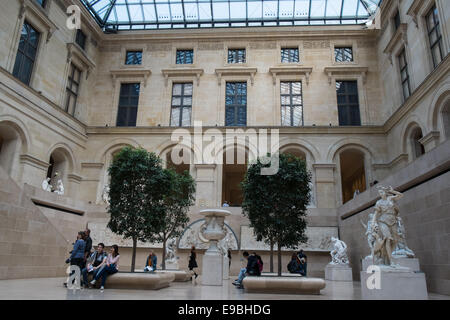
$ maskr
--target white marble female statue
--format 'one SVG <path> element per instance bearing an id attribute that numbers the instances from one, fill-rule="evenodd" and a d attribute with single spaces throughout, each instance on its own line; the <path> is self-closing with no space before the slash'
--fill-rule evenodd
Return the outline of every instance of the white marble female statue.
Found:
<path id="1" fill-rule="evenodd" d="M 110 200 L 109 193 L 110 189 L 109 185 L 105 185 L 105 186 L 102 193 L 102 199 L 104 203 L 108 205 L 110 204 Z"/>
<path id="2" fill-rule="evenodd" d="M 42 189 L 46 191 L 51 192 L 52 190 L 52 185 L 50 183 L 51 179 L 50 178 L 46 178 L 42 183 Z"/>
<path id="3" fill-rule="evenodd" d="M 375 209 L 370 225 L 371 229 L 369 233 L 371 238 L 373 238 L 373 242 L 372 255 L 374 264 L 396 267 L 396 266 L 393 262 L 392 253 L 396 247 L 399 241 L 398 226 L 398 214 L 399 210 L 395 203 L 404 196 L 400 192 L 396 191 L 391 187 L 386 187 L 380 186 L 378 188 L 381 199 L 376 202 Z"/>
<path id="4" fill-rule="evenodd" d="M 167 241 L 167 243 L 165 257 L 165 261 L 168 263 L 175 263 L 177 260 L 175 254 L 176 256 L 176 238 L 172 238 Z"/>
<path id="5" fill-rule="evenodd" d="M 61 179 L 59 179 L 57 183 L 57 187 L 55 191 L 58 195 L 64 195 L 64 188 L 63 183 Z"/>
<path id="6" fill-rule="evenodd" d="M 339 238 L 331 237 L 331 242 L 333 243 L 334 247 L 332 251 L 330 253 L 332 257 L 332 261 L 331 264 L 348 264 L 349 262 L 347 254 L 347 246 L 343 241 L 338 239 Z"/>
<path id="7" fill-rule="evenodd" d="M 415 256 L 414 252 L 409 248 L 406 242 L 406 234 L 402 219 L 399 217 L 397 217 L 397 229 L 399 237 L 397 245 L 392 254 L 393 256 L 397 257 L 401 257 L 414 258 Z"/>

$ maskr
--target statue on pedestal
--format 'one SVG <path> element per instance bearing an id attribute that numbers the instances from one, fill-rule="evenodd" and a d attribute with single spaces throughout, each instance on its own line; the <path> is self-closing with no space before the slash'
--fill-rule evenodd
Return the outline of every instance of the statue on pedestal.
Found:
<path id="1" fill-rule="evenodd" d="M 63 183 L 61 179 L 60 178 L 57 182 L 57 187 L 55 191 L 58 195 L 64 195 L 64 188 Z"/>
<path id="2" fill-rule="evenodd" d="M 342 264 L 347 265 L 349 262 L 347 254 L 347 246 L 343 241 L 338 239 L 339 238 L 332 237 L 331 240 L 334 246 L 333 250 L 330 253 L 332 257 L 332 261 L 331 264 Z"/>
<path id="3" fill-rule="evenodd" d="M 46 178 L 42 183 L 42 189 L 48 192 L 52 192 L 52 185 L 50 183 L 51 179 L 50 178 Z"/>
<path id="4" fill-rule="evenodd" d="M 168 267 L 171 269 L 178 269 L 178 263 L 176 255 L 177 243 L 177 242 L 176 238 L 170 238 L 167 242 L 165 255 L 165 259 L 166 267 Z"/>
<path id="5" fill-rule="evenodd" d="M 399 210 L 395 202 L 403 197 L 403 194 L 395 190 L 391 187 L 386 187 L 380 186 L 378 188 L 381 199 L 376 202 L 374 213 L 370 215 L 369 221 L 367 225 L 367 233 L 369 246 L 371 247 L 371 255 L 373 260 L 373 264 L 393 267 L 396 268 L 399 267 L 393 263 L 393 252 L 399 242 L 400 238 L 398 225 L 399 221 L 398 214 Z"/>

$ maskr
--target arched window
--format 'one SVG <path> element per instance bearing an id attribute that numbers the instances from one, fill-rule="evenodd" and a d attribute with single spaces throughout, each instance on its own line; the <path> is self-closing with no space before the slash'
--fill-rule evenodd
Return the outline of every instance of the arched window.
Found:
<path id="1" fill-rule="evenodd" d="M 49 160 L 49 165 L 47 173 L 47 178 L 50 178 L 50 184 L 52 185 L 52 189 L 56 191 L 58 180 L 62 180 L 63 184 L 65 188 L 65 192 L 67 195 L 67 187 L 68 185 L 67 180 L 67 176 L 70 172 L 72 170 L 70 160 L 69 162 L 70 157 L 68 153 L 69 152 L 62 148 L 56 148 L 51 154 Z"/>
<path id="2" fill-rule="evenodd" d="M 22 145 L 22 141 L 18 132 L 15 127 L 5 122 L 0 124 L 0 166 L 13 178 L 18 178 L 17 172 L 14 172 L 17 167 L 19 162 L 18 159 Z"/>
<path id="3" fill-rule="evenodd" d="M 340 169 L 341 173 L 342 195 L 343 203 L 347 202 L 354 198 L 354 196 L 366 190 L 365 158 L 364 153 L 356 149 L 349 149 L 344 151 L 340 155 Z"/>
<path id="4" fill-rule="evenodd" d="M 445 134 L 445 136 L 448 140 L 450 137 L 450 102 L 447 102 L 447 103 L 443 109 L 442 112 L 443 125 Z"/>
<path id="5" fill-rule="evenodd" d="M 413 156 L 414 159 L 418 158 L 424 154 L 425 154 L 425 149 L 421 142 L 420 141 L 423 137 L 423 136 L 421 128 L 417 127 L 412 130 L 410 138 Z"/>
<path id="6" fill-rule="evenodd" d="M 242 206 L 243 194 L 240 184 L 242 182 L 247 171 L 248 157 L 248 152 L 242 148 L 237 148 L 235 145 L 235 149 L 231 148 L 226 150 L 223 155 L 222 178 L 222 204 L 226 201 L 231 206 Z M 234 156 L 230 156 L 232 152 Z"/>
<path id="7" fill-rule="evenodd" d="M 175 154 L 178 151 L 178 155 L 176 155 L 178 159 L 173 159 L 172 154 L 173 149 L 172 149 L 166 153 L 166 168 L 170 168 L 174 170 L 179 174 L 181 174 L 185 172 L 185 171 L 189 172 L 190 170 L 190 157 L 189 152 L 187 152 L 184 148 L 180 148 L 179 150 L 175 150 Z M 186 155 L 183 153 L 187 153 Z"/>

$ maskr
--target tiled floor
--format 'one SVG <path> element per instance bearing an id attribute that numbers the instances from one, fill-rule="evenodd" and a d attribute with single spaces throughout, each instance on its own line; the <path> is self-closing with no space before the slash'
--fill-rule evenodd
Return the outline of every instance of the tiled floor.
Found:
<path id="1" fill-rule="evenodd" d="M 224 282 L 223 287 L 213 287 L 203 286 L 199 284 L 194 285 L 190 282 L 184 283 L 172 283 L 170 287 L 155 291 L 149 290 L 129 290 L 107 289 L 103 291 L 96 289 L 68 290 L 62 284 L 65 278 L 50 278 L 48 279 L 4 280 L 0 280 L 0 300 L 7 300 L 35 299 L 44 300 L 50 299 L 55 300 L 82 300 L 87 299 L 102 300 L 112 300 L 116 299 L 127 300 L 136 300 L 151 299 L 164 300 L 168 299 L 173 300 L 183 299 L 190 300 L 204 299 L 213 300 L 240 300 L 245 299 L 266 300 L 271 299 L 292 300 L 296 299 L 305 300 L 326 300 L 353 299 L 357 300 L 361 299 L 360 282 L 349 283 L 341 282 L 332 282 L 328 281 L 325 289 L 321 291 L 321 295 L 305 295 L 265 294 L 245 293 L 244 290 L 238 289 L 231 284 L 232 280 Z M 450 300 L 450 296 L 439 295 L 435 294 L 429 294 L 429 299 Z"/>

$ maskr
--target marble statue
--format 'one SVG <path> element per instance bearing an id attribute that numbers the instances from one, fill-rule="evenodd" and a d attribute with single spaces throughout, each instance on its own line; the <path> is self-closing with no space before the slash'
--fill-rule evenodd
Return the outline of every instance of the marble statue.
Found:
<path id="1" fill-rule="evenodd" d="M 399 217 L 397 217 L 397 232 L 399 236 L 398 242 L 392 254 L 393 256 L 397 257 L 401 257 L 414 258 L 415 256 L 414 252 L 407 246 L 406 239 L 406 234 L 402 219 Z"/>
<path id="2" fill-rule="evenodd" d="M 167 241 L 165 256 L 165 259 L 166 263 L 172 264 L 177 262 L 176 253 L 176 238 L 172 238 Z"/>
<path id="3" fill-rule="evenodd" d="M 102 199 L 104 203 L 108 205 L 110 204 L 110 200 L 109 193 L 110 189 L 109 185 L 105 185 L 105 186 L 102 192 Z"/>
<path id="4" fill-rule="evenodd" d="M 381 199 L 376 202 L 373 215 L 372 214 L 367 226 L 368 241 L 370 242 L 371 250 L 371 255 L 373 260 L 373 264 L 392 267 L 398 267 L 393 261 L 393 257 L 392 253 L 397 246 L 400 238 L 398 231 L 398 214 L 399 210 L 395 202 L 403 197 L 403 194 L 395 190 L 391 187 L 387 187 L 379 186 L 378 191 Z"/>
<path id="5" fill-rule="evenodd" d="M 332 242 L 334 247 L 333 249 L 330 253 L 332 257 L 332 261 L 331 264 L 348 264 L 349 262 L 347 254 L 347 246 L 343 241 L 338 239 L 338 238 L 333 237 L 332 236 L 331 241 Z"/>
<path id="6" fill-rule="evenodd" d="M 63 183 L 61 179 L 60 178 L 57 182 L 57 187 L 55 191 L 58 195 L 64 195 L 64 188 Z"/>
<path id="7" fill-rule="evenodd" d="M 316 202 L 315 195 L 314 184 L 311 182 L 309 182 L 310 192 L 310 201 L 307 206 L 308 208 L 315 207 L 316 207 Z"/>
<path id="8" fill-rule="evenodd" d="M 46 178 L 42 183 L 42 189 L 48 192 L 52 192 L 52 185 L 50 183 L 51 179 L 50 178 Z"/>

